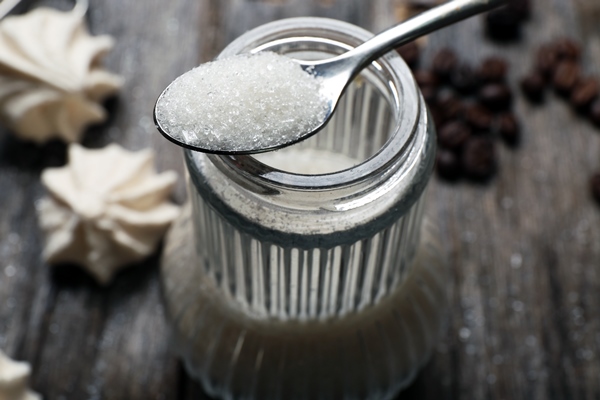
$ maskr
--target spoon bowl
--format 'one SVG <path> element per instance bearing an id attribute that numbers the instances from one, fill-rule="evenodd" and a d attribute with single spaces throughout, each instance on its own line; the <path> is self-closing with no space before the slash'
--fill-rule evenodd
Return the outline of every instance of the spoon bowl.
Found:
<path id="1" fill-rule="evenodd" d="M 165 107 L 169 107 L 169 103 L 162 100 L 171 85 L 160 95 L 154 109 L 154 120 L 159 132 L 168 139 L 178 145 L 192 150 L 216 154 L 252 154 L 275 150 L 291 145 L 308 138 L 320 131 L 333 115 L 339 100 L 348 85 L 356 75 L 373 61 L 393 49 L 446 26 L 505 4 L 507 0 L 453 0 L 429 10 L 382 32 L 357 47 L 338 56 L 323 60 L 309 61 L 295 60 L 305 72 L 316 78 L 319 83 L 318 95 L 325 102 L 323 106 L 325 110 L 309 128 L 297 134 L 279 138 L 271 142 L 255 141 L 244 142 L 242 146 L 217 145 L 208 142 L 204 143 L 195 136 L 191 139 L 187 136 L 173 130 L 161 117 L 165 114 Z"/>

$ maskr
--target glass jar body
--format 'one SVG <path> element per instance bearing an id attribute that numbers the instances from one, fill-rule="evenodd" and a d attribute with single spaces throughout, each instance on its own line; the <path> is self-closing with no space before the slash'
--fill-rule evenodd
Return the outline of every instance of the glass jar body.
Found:
<path id="1" fill-rule="evenodd" d="M 433 348 L 443 320 L 445 299 L 445 270 L 432 228 L 423 223 L 423 194 L 433 165 L 434 133 L 422 100 L 406 67 L 397 55 L 387 56 L 369 68 L 349 87 L 335 115 L 324 131 L 283 154 L 283 167 L 271 154 L 256 158 L 210 156 L 186 152 L 190 201 L 189 220 L 180 223 L 194 233 L 185 261 L 163 263 L 165 298 L 178 349 L 191 373 L 200 379 L 209 394 L 229 399 L 381 399 L 391 397 L 410 381 Z M 244 35 L 227 47 L 222 56 L 251 51 L 272 50 L 299 58 L 323 58 L 338 54 L 364 41 L 370 34 L 349 24 L 316 18 L 303 18 L 268 24 Z M 317 175 L 307 173 L 306 166 L 316 167 Z"/>

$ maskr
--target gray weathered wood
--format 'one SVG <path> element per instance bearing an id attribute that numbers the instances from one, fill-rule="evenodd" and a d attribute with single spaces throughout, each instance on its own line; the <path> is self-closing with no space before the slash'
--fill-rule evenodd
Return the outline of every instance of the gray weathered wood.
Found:
<path id="1" fill-rule="evenodd" d="M 588 194 L 588 176 L 600 168 L 600 131 L 575 114 L 552 94 L 544 107 L 535 107 L 517 97 L 516 108 L 523 124 L 524 138 L 519 150 L 500 149 L 500 173 L 490 185 L 446 184 L 433 179 L 429 193 L 429 212 L 439 224 L 452 270 L 450 288 L 452 309 L 446 333 L 431 361 L 401 399 L 600 399 L 600 208 Z M 51 269 L 40 260 L 41 238 L 35 215 L 35 202 L 44 194 L 38 178 L 42 169 L 65 162 L 65 146 L 57 142 L 40 147 L 17 140 L 2 130 L 0 140 L 0 347 L 11 356 L 33 363 L 32 387 L 49 399 L 206 399 L 197 383 L 190 380 L 169 350 L 168 330 L 162 313 L 156 256 L 120 274 L 112 286 L 101 288 L 76 268 Z M 311 14 L 342 19 L 376 31 L 395 22 L 398 0 L 174 0 L 94 0 L 88 16 L 92 33 L 114 35 L 118 41 L 104 64 L 126 77 L 126 85 L 118 99 L 109 101 L 110 120 L 86 133 L 84 145 L 97 148 L 114 141 L 130 149 L 149 147 L 158 150 L 157 169 L 183 171 L 180 150 L 155 134 L 150 113 L 157 95 L 175 76 L 216 55 L 229 41 L 251 28 L 274 19 Z M 483 39 L 481 20 L 476 18 L 431 36 L 423 58 L 425 62 L 442 46 L 452 46 L 472 63 L 489 54 L 501 54 L 511 61 L 510 81 L 513 87 L 530 66 L 533 48 L 558 35 L 570 35 L 585 43 L 585 70 L 600 76 L 600 4 L 595 0 L 536 0 L 533 20 L 527 25 L 523 42 L 500 46 Z M 29 1 L 31 7 L 46 4 L 66 9 L 73 3 L 67 0 Z M 174 197 L 180 203 L 186 198 L 182 179 Z"/>

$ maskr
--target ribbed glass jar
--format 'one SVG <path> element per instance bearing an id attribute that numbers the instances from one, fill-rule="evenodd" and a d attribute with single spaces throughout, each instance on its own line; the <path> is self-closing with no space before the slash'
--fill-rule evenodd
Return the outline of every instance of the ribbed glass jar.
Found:
<path id="1" fill-rule="evenodd" d="M 410 71 L 398 55 L 392 52 L 364 71 L 349 87 L 331 121 L 322 132 L 291 148 L 258 156 L 216 156 L 185 151 L 191 207 L 180 224 L 192 231 L 190 255 L 184 262 L 163 261 L 163 281 L 165 300 L 177 348 L 191 374 L 200 379 L 209 394 L 226 399 L 389 399 L 412 380 L 436 342 L 444 314 L 446 273 L 431 227 L 423 222 L 423 195 L 432 169 L 435 147 L 434 129 Z M 296 18 L 270 23 L 245 34 L 225 48 L 220 58 L 240 53 L 270 50 L 301 59 L 320 59 L 342 53 L 369 38 L 371 34 L 355 26 L 335 20 L 316 18 Z"/>

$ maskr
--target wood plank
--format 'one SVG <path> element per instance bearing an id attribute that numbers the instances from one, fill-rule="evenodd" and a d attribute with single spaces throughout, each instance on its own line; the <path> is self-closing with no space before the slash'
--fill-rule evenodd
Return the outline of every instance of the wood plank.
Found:
<path id="1" fill-rule="evenodd" d="M 421 374 L 407 398 L 421 398 L 422 392 L 431 393 L 430 398 L 537 398 L 596 398 L 600 390 L 597 380 L 584 378 L 593 374 L 598 377 L 598 362 L 592 355 L 597 347 L 597 303 L 581 304 L 582 285 L 596 288 L 599 283 L 593 268 L 598 265 L 599 255 L 597 244 L 598 208 L 588 196 L 587 181 L 591 172 L 597 168 L 598 141 L 597 130 L 574 114 L 564 102 L 551 96 L 549 103 L 541 108 L 531 106 L 519 98 L 516 107 L 523 123 L 524 140 L 520 149 L 514 152 L 500 149 L 501 173 L 490 186 L 448 185 L 434 181 L 431 192 L 432 209 L 441 223 L 444 238 L 461 238 L 446 242 L 454 270 L 454 302 L 448 335 L 430 364 Z M 527 29 L 522 42 L 514 45 L 498 45 L 481 41 L 482 29 L 479 20 L 472 20 L 431 36 L 426 57 L 443 45 L 459 48 L 465 59 L 474 61 L 488 54 L 501 54 L 511 61 L 511 85 L 516 88 L 518 79 L 531 66 L 531 49 L 554 37 L 566 34 L 586 42 L 578 28 L 576 13 L 572 3 L 561 1 L 536 4 L 537 11 Z"/>

